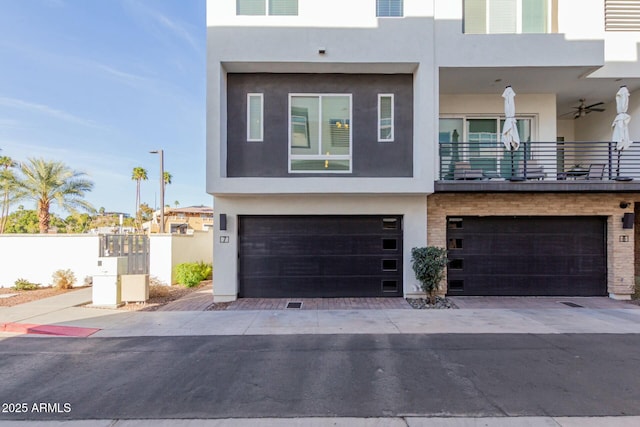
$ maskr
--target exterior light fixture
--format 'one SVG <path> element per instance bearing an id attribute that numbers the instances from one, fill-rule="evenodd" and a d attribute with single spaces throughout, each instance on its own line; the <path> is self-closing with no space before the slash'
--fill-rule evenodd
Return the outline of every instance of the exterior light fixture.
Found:
<path id="1" fill-rule="evenodd" d="M 227 215 L 225 214 L 220 214 L 219 217 L 219 229 L 222 231 L 226 231 L 227 229 Z"/>

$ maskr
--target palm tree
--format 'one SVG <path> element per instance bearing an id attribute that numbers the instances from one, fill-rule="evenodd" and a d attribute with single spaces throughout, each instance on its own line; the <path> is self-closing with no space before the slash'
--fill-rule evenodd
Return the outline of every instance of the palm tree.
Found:
<path id="1" fill-rule="evenodd" d="M 139 209 L 140 211 L 140 190 L 141 180 L 148 180 L 147 172 L 144 168 L 140 167 L 134 167 L 132 174 L 132 180 L 136 180 L 136 210 L 135 208 L 137 222 L 139 228 L 141 221 L 140 214 Z"/>
<path id="2" fill-rule="evenodd" d="M 17 166 L 17 163 L 7 156 L 2 156 L 0 159 L 0 177 L 0 183 L 2 183 L 3 193 L 2 204 L 2 208 L 0 211 L 0 233 L 3 233 L 8 219 L 10 203 L 9 197 L 12 187 L 14 186 L 15 178 L 10 168 Z"/>
<path id="3" fill-rule="evenodd" d="M 81 208 L 91 212 L 95 210 L 92 205 L 83 199 L 86 193 L 93 188 L 93 183 L 85 178 L 86 174 L 71 169 L 62 162 L 50 161 L 39 158 L 31 158 L 21 164 L 19 170 L 21 175 L 15 180 L 17 198 L 24 199 L 30 199 L 36 201 L 40 233 L 47 233 L 49 229 L 51 204 L 55 203 L 59 207 L 72 213 L 76 212 L 76 208 Z"/>
<path id="4" fill-rule="evenodd" d="M 172 182 L 172 174 L 166 171 L 164 171 L 164 183 L 165 185 L 173 183 Z"/>

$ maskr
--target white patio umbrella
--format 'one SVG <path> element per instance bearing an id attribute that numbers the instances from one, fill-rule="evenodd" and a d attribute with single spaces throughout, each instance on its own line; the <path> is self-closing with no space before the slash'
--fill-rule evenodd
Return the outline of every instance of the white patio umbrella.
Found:
<path id="1" fill-rule="evenodd" d="M 520 143 L 520 139 L 517 128 L 517 122 L 515 118 L 515 93 L 511 87 L 512 86 L 507 86 L 502 95 L 504 99 L 505 115 L 505 120 L 502 132 L 501 140 L 507 150 L 511 151 L 512 180 L 515 173 L 514 169 L 513 154 L 514 151 L 518 150 Z"/>
<path id="2" fill-rule="evenodd" d="M 616 104 L 617 114 L 612 124 L 613 130 L 612 140 L 616 143 L 616 149 L 618 152 L 617 173 L 617 177 L 619 177 L 620 169 L 620 157 L 622 151 L 630 147 L 631 143 L 628 126 L 630 121 L 630 117 L 627 113 L 630 95 L 626 86 L 621 86 L 616 95 Z"/>

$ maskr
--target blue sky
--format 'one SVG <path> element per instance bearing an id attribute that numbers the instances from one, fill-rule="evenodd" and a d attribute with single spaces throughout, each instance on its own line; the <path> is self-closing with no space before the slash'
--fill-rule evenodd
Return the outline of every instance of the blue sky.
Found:
<path id="1" fill-rule="evenodd" d="M 132 168 L 142 165 L 148 172 L 149 180 L 142 183 L 141 200 L 153 206 L 159 203 L 159 155 L 149 154 L 149 150 L 164 149 L 165 169 L 173 175 L 173 183 L 167 186 L 165 202 L 173 206 L 176 200 L 183 206 L 204 204 L 211 206 L 213 200 L 205 191 L 205 89 L 206 46 L 205 0 L 0 0 L 0 150 L 0 154 L 21 161 L 34 157 L 63 161 L 70 167 L 88 174 L 95 186 L 86 199 L 97 208 L 132 213 L 135 209 L 135 182 L 131 180 Z"/>

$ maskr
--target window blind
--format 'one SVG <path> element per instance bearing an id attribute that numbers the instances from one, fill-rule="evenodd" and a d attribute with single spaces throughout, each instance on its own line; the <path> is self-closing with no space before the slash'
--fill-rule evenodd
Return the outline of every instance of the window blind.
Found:
<path id="1" fill-rule="evenodd" d="M 605 31 L 640 31 L 640 0 L 605 0 Z"/>
<path id="2" fill-rule="evenodd" d="M 491 34 L 510 33 L 517 33 L 517 17 L 516 0 L 491 0 L 489 6 L 489 31 Z"/>
<path id="3" fill-rule="evenodd" d="M 547 24 L 546 19 L 547 13 L 546 9 L 547 5 L 547 0 L 522 0 L 522 33 L 547 33 Z"/>
<path id="4" fill-rule="evenodd" d="M 381 17 L 403 17 L 403 0 L 376 0 L 376 16 Z"/>
<path id="5" fill-rule="evenodd" d="M 463 32 L 469 34 L 487 34 L 486 21 L 486 0 L 465 0 L 464 5 L 464 25 Z"/>
<path id="6" fill-rule="evenodd" d="M 265 0 L 236 0 L 236 15 L 265 15 L 266 11 L 265 6 Z"/>
<path id="7" fill-rule="evenodd" d="M 277 15 L 298 16 L 298 0 L 269 0 L 269 15 Z"/>

